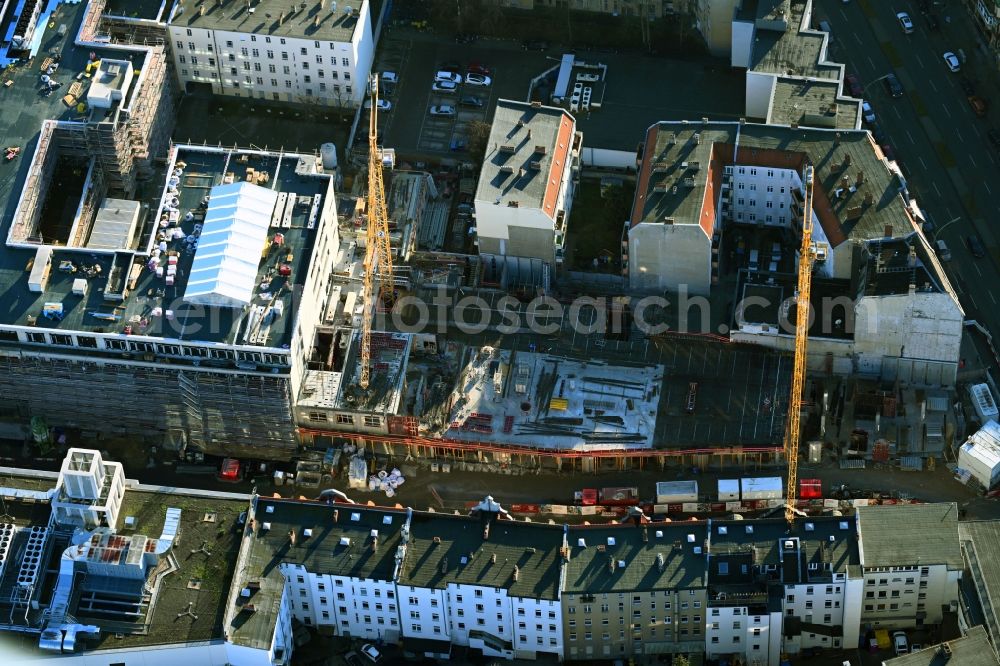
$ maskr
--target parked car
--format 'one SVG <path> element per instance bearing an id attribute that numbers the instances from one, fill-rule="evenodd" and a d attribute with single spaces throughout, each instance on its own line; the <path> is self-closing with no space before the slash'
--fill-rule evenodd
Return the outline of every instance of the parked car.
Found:
<path id="1" fill-rule="evenodd" d="M 863 118 L 865 122 L 870 124 L 875 123 L 876 119 L 875 112 L 868 101 L 862 103 Z"/>
<path id="2" fill-rule="evenodd" d="M 471 73 L 480 74 L 486 76 L 491 76 L 492 72 L 491 68 L 478 62 L 472 62 L 467 66 L 467 71 Z"/>
<path id="3" fill-rule="evenodd" d="M 951 253 L 944 240 L 939 240 L 935 241 L 935 246 L 936 252 L 941 261 L 947 262 L 951 261 L 952 257 Z"/>
<path id="4" fill-rule="evenodd" d="M 988 132 L 988 138 L 990 142 L 997 151 L 1000 151 L 1000 131 L 991 128 Z"/>
<path id="5" fill-rule="evenodd" d="M 453 82 L 447 81 L 436 81 L 432 87 L 432 91 L 438 92 L 449 93 L 454 93 L 457 89 L 457 84 Z"/>
<path id="6" fill-rule="evenodd" d="M 961 68 L 961 65 L 958 57 L 951 51 L 943 53 L 943 59 L 946 65 L 951 72 L 959 72 Z"/>
<path id="7" fill-rule="evenodd" d="M 889 73 L 883 80 L 886 88 L 890 95 L 895 98 L 903 96 L 904 90 L 897 76 L 893 73 Z"/>
<path id="8" fill-rule="evenodd" d="M 467 85 L 486 87 L 491 85 L 491 77 L 480 74 L 470 72 L 467 75 L 465 81 Z"/>
<path id="9" fill-rule="evenodd" d="M 430 108 L 429 113 L 433 116 L 455 116 L 455 107 L 448 105 L 436 105 L 431 107 Z"/>
<path id="10" fill-rule="evenodd" d="M 398 83 L 398 77 L 396 73 L 391 71 L 386 71 L 381 73 L 380 78 L 381 83 L 389 83 L 393 84 Z"/>
<path id="11" fill-rule="evenodd" d="M 896 15 L 899 23 L 905 35 L 906 34 L 912 34 L 914 31 L 914 26 L 912 21 L 909 16 L 907 12 L 900 12 Z"/>
<path id="12" fill-rule="evenodd" d="M 970 96 L 975 95 L 976 90 L 975 87 L 975 83 L 967 77 L 963 76 L 959 79 L 959 84 L 963 91 L 966 96 Z"/>
<path id="13" fill-rule="evenodd" d="M 909 653 L 909 646 L 906 634 L 902 631 L 897 631 L 892 634 L 893 644 L 895 653 L 897 656 Z"/>
<path id="14" fill-rule="evenodd" d="M 482 108 L 484 104 L 481 98 L 473 96 L 465 96 L 460 99 L 458 103 L 459 106 L 467 107 L 472 108 Z"/>
<path id="15" fill-rule="evenodd" d="M 896 157 L 894 151 L 890 143 L 885 143 L 880 145 L 881 150 L 887 159 L 891 161 L 895 161 Z"/>
<path id="16" fill-rule="evenodd" d="M 435 82 L 451 82 L 457 84 L 461 84 L 463 80 L 461 75 L 457 73 L 446 70 L 438 70 L 435 76 Z"/>
<path id="17" fill-rule="evenodd" d="M 351 651 L 344 655 L 344 659 L 346 663 L 350 666 L 363 666 L 363 663 L 360 658 L 357 652 Z"/>
<path id="18" fill-rule="evenodd" d="M 989 105 L 985 99 L 974 95 L 971 95 L 967 98 L 974 112 L 977 117 L 985 117 L 987 113 Z"/>
<path id="19" fill-rule="evenodd" d="M 852 97 L 861 98 L 863 94 L 863 88 L 857 75 L 853 74 L 846 74 L 845 79 L 846 86 Z"/>
<path id="20" fill-rule="evenodd" d="M 870 130 L 873 137 L 878 144 L 882 144 L 887 142 L 887 137 L 884 132 L 880 124 L 877 121 L 870 124 Z"/>
<path id="21" fill-rule="evenodd" d="M 381 658 L 381 654 L 377 647 L 370 643 L 364 644 L 361 648 L 361 653 L 374 663 L 377 663 Z"/>
<path id="22" fill-rule="evenodd" d="M 392 107 L 392 103 L 390 101 L 383 99 L 378 99 L 377 108 L 378 112 L 387 112 L 391 111 Z M 371 110 L 371 99 L 367 98 L 364 103 L 363 108 L 367 110 Z"/>
<path id="23" fill-rule="evenodd" d="M 977 234 L 973 234 L 968 236 L 966 240 L 968 248 L 974 257 L 979 258 L 985 257 L 986 253 L 985 247 Z"/>

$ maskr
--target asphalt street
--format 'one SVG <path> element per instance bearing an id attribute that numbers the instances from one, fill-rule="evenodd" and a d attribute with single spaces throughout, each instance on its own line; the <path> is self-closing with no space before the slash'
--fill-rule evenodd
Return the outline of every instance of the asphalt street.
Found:
<path id="1" fill-rule="evenodd" d="M 1000 232 L 994 225 L 1000 211 L 1000 154 L 987 140 L 987 132 L 996 125 L 997 112 L 991 109 L 984 118 L 977 118 L 960 83 L 963 77 L 974 83 L 976 95 L 999 103 L 995 75 L 991 76 L 978 45 L 979 36 L 965 7 L 957 0 L 940 0 L 928 3 L 939 27 L 933 30 L 917 0 L 859 0 L 851 2 L 819 0 L 813 21 L 828 20 L 832 28 L 832 57 L 858 75 L 879 122 L 921 207 L 936 226 L 929 239 L 944 239 L 954 258 L 945 265 L 959 294 L 967 318 L 979 321 L 994 335 L 1000 333 L 1000 276 L 997 260 L 1000 255 Z M 903 97 L 891 99 L 880 79 L 890 72 L 896 72 L 906 92 Z M 961 51 L 966 55 L 960 72 L 951 72 L 944 62 L 943 53 Z M 970 234 L 978 234 L 986 248 L 986 257 L 975 258 L 967 245 Z M 899 12 L 907 12 L 914 25 L 913 33 L 905 34 L 896 16 Z"/>

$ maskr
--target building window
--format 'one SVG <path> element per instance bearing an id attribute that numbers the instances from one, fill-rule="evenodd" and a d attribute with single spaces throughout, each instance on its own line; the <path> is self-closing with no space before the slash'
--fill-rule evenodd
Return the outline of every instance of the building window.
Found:
<path id="1" fill-rule="evenodd" d="M 184 55 L 180 55 L 178 58 L 178 60 L 181 64 L 185 64 L 186 62 L 186 58 Z"/>
<path id="2" fill-rule="evenodd" d="M 381 417 L 377 416 L 369 415 L 365 415 L 363 420 L 364 426 L 369 427 L 380 427 L 382 422 L 381 421 Z M 482 590 L 476 590 L 476 597 L 481 599 L 482 595 Z"/>

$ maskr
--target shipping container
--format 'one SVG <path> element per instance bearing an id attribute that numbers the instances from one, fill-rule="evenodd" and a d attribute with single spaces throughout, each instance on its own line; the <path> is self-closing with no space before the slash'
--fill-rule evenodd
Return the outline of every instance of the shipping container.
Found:
<path id="1" fill-rule="evenodd" d="M 736 479 L 720 479 L 718 482 L 718 501 L 739 501 L 740 497 L 740 482 Z"/>
<path id="2" fill-rule="evenodd" d="M 692 502 L 698 502 L 698 486 L 697 481 L 690 480 L 685 481 L 658 482 L 656 485 L 656 503 L 661 504 Z"/>
<path id="3" fill-rule="evenodd" d="M 741 496 L 743 501 L 752 500 L 759 500 L 782 499 L 783 495 L 783 486 L 781 477 L 759 477 L 757 478 L 745 478 L 741 480 Z"/>
<path id="4" fill-rule="evenodd" d="M 579 491 L 574 492 L 574 500 L 577 505 L 588 506 L 595 506 L 598 501 L 598 489 L 586 488 Z"/>

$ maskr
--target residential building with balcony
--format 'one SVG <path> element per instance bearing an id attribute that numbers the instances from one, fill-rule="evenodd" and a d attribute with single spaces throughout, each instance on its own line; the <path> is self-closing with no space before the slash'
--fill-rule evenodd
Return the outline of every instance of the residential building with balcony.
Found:
<path id="1" fill-rule="evenodd" d="M 627 659 L 647 655 L 701 653 L 704 648 L 704 633 L 707 608 L 706 523 L 650 523 L 636 516 L 619 525 L 572 526 L 568 531 L 568 558 L 561 604 L 565 620 L 563 628 L 567 659 Z"/>
<path id="2" fill-rule="evenodd" d="M 207 2 L 199 4 L 177 4 L 166 24 L 176 74 L 181 88 L 190 91 L 203 88 L 220 95 L 348 108 L 355 108 L 361 105 L 367 93 L 367 79 L 372 65 L 375 42 L 373 31 L 372 3 L 366 0 L 350 4 L 318 0 L 307 4 L 292 0 L 259 0 L 250 3 L 230 2 Z M 380 10 L 389 3 L 373 3 Z"/>
<path id="3" fill-rule="evenodd" d="M 963 574 L 964 562 L 959 542 L 958 506 L 954 503 L 859 507 L 857 515 L 861 575 L 865 581 L 860 621 L 867 626 L 889 629 L 906 629 L 940 624 L 945 613 L 957 611 L 959 603 L 959 581 Z"/>
<path id="4" fill-rule="evenodd" d="M 504 99 L 499 99 L 497 105 L 475 196 L 476 234 L 479 254 L 541 259 L 552 267 L 562 263 L 567 225 L 579 176 L 582 134 L 577 131 L 574 117 L 561 108 Z"/>

